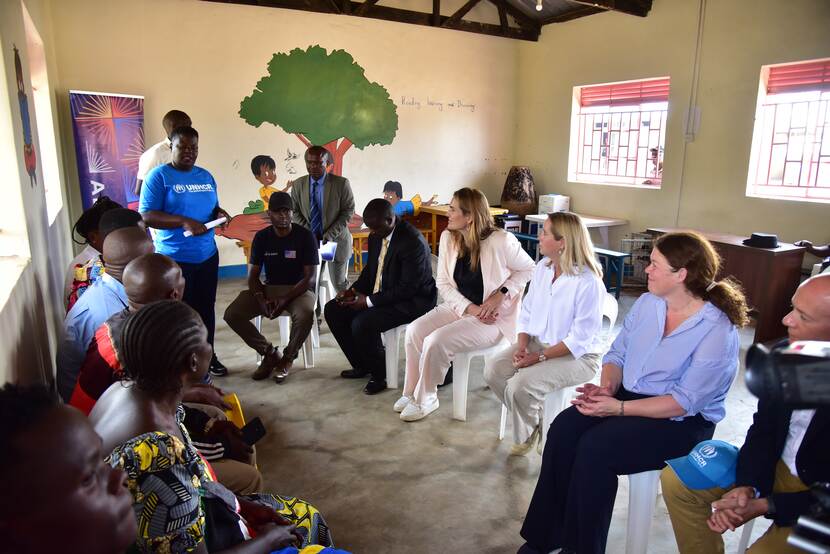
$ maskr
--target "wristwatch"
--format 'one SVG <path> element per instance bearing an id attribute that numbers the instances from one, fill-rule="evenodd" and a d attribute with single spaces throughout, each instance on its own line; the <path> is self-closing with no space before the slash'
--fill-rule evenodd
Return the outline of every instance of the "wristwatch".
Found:
<path id="1" fill-rule="evenodd" d="M 508 288 L 503 286 L 499 290 L 503 295 L 507 295 L 509 291 Z"/>
<path id="2" fill-rule="evenodd" d="M 764 514 L 765 518 L 770 519 L 775 519 L 777 512 L 772 496 L 766 497 L 768 508 L 767 512 Z"/>

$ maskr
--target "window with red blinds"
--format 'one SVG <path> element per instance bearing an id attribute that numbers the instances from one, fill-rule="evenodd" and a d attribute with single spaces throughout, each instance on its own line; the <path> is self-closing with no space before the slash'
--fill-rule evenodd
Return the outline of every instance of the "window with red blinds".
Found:
<path id="1" fill-rule="evenodd" d="M 782 65 L 770 67 L 767 82 L 767 94 L 773 94 L 812 91 L 830 91 L 830 59 L 803 63 Z"/>
<path id="2" fill-rule="evenodd" d="M 653 79 L 612 84 L 585 86 L 580 88 L 580 103 L 581 107 L 605 106 L 626 106 L 637 105 L 648 102 L 663 102 L 668 101 L 670 86 L 670 78 Z"/>

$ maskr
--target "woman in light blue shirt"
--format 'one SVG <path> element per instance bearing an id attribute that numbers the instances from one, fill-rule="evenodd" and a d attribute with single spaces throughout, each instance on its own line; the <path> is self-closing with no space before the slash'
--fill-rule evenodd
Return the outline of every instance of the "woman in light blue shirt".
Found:
<path id="1" fill-rule="evenodd" d="M 577 390 L 583 393 L 553 421 L 549 431 L 540 476 L 520 535 L 527 541 L 519 553 L 548 552 L 556 548 L 587 554 L 604 552 L 619 476 L 663 468 L 665 460 L 687 454 L 697 442 L 712 438 L 715 425 L 725 416 L 724 400 L 738 368 L 739 341 L 736 327 L 748 323 L 746 302 L 739 286 L 728 280 L 714 281 L 720 269 L 719 257 L 707 239 L 693 232 L 669 233 L 656 240 L 647 271 L 649 292 L 640 297 L 627 315 L 622 329 L 604 359 L 600 386 L 587 384 Z"/>

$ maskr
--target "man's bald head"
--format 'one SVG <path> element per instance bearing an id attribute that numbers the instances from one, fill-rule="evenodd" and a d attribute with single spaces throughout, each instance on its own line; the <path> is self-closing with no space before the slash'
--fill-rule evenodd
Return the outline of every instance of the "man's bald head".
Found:
<path id="1" fill-rule="evenodd" d="M 793 309 L 783 319 L 783 323 L 787 328 L 790 341 L 803 340 L 811 340 L 830 341 L 830 274 L 823 274 L 811 278 L 802 283 L 798 288 L 792 299 Z"/>
<path id="2" fill-rule="evenodd" d="M 155 253 L 150 253 L 138 257 L 128 263 L 123 272 L 123 283 L 129 302 L 131 311 L 136 311 L 144 305 L 155 301 L 166 300 L 180 300 L 183 294 L 185 282 L 181 269 L 177 263 L 166 255 Z"/>
<path id="3" fill-rule="evenodd" d="M 140 256 L 154 252 L 153 244 L 146 232 L 137 227 L 129 227 L 115 230 L 108 234 L 104 241 L 102 256 L 107 274 L 122 282 L 124 267 L 132 261 Z"/>

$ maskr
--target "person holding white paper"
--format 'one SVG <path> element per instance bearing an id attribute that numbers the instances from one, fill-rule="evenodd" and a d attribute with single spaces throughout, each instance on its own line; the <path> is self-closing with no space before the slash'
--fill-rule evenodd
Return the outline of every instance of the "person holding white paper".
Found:
<path id="1" fill-rule="evenodd" d="M 230 218 L 227 212 L 219 206 L 216 181 L 208 171 L 195 165 L 198 154 L 199 134 L 193 127 L 178 127 L 172 131 L 170 138 L 172 146 L 172 162 L 158 166 L 148 173 L 141 189 L 139 209 L 147 226 L 158 230 L 153 234 L 156 252 L 167 255 L 177 262 L 181 268 L 186 281 L 183 300 L 200 314 L 208 331 L 208 342 L 213 345 L 215 326 L 215 300 L 218 281 L 219 256 L 215 242 L 213 229 L 208 229 L 204 224 L 221 217 Z M 227 369 L 217 358 L 214 352 L 210 366 L 210 374 L 216 376 L 227 375 Z M 190 232 L 193 236 L 185 237 L 185 231 Z"/>

